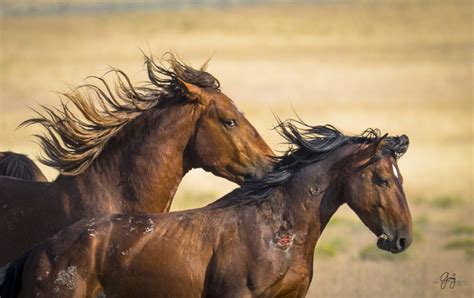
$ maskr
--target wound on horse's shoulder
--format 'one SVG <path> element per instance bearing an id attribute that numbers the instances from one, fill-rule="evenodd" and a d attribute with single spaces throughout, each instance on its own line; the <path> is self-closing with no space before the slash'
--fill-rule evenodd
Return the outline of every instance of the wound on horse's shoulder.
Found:
<path id="1" fill-rule="evenodd" d="M 275 245 L 278 249 L 285 250 L 285 251 L 289 249 L 293 243 L 295 236 L 294 234 L 290 232 L 285 229 L 280 229 L 280 230 L 276 232 L 273 241 Z"/>

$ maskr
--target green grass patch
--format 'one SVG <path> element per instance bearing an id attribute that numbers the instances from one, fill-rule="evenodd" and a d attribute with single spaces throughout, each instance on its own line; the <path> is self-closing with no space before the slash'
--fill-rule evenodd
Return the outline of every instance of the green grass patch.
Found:
<path id="1" fill-rule="evenodd" d="M 341 238 L 336 238 L 331 240 L 322 242 L 317 244 L 315 252 L 316 257 L 321 257 L 326 258 L 335 257 L 340 252 L 344 250 L 347 246 L 347 241 Z"/>
<path id="2" fill-rule="evenodd" d="M 470 248 L 472 249 L 467 249 L 463 252 L 465 252 L 465 256 L 467 260 L 472 260 L 470 261 L 474 260 L 474 248 Z"/>
<path id="3" fill-rule="evenodd" d="M 430 221 L 427 215 L 423 215 L 419 216 L 416 216 L 413 222 L 413 224 L 423 229 L 426 229 L 428 226 L 430 222 Z"/>
<path id="4" fill-rule="evenodd" d="M 464 239 L 458 239 L 450 241 L 444 246 L 444 248 L 449 250 L 452 249 L 462 249 L 462 250 L 466 249 L 470 249 L 474 248 L 474 239 L 468 238 Z"/>
<path id="5" fill-rule="evenodd" d="M 372 244 L 361 249 L 359 253 L 359 257 L 363 260 L 370 261 L 401 261 L 405 260 L 409 258 L 409 254 L 407 252 L 403 252 L 398 254 L 394 254 L 390 252 L 379 249 L 376 245 Z"/>
<path id="6" fill-rule="evenodd" d="M 474 227 L 460 224 L 455 224 L 451 226 L 451 230 L 450 230 L 453 235 L 462 235 L 473 236 L 474 234 Z"/>
<path id="7" fill-rule="evenodd" d="M 419 241 L 424 239 L 424 234 L 428 231 L 426 231 L 430 222 L 428 217 L 426 215 L 422 215 L 417 217 L 416 217 L 413 222 L 413 236 L 414 240 Z"/>
<path id="8" fill-rule="evenodd" d="M 425 231 L 422 229 L 416 226 L 414 226 L 413 229 L 413 239 L 416 241 L 422 241 L 424 238 Z"/>
<path id="9" fill-rule="evenodd" d="M 460 250 L 464 251 L 466 259 L 470 260 L 474 260 L 474 239 L 472 238 L 466 238 L 462 239 L 458 239 L 450 241 L 449 242 L 445 244 L 444 249 L 451 250 Z"/>
<path id="10" fill-rule="evenodd" d="M 436 208 L 443 209 L 449 209 L 463 204 L 463 200 L 462 199 L 450 196 L 438 196 L 440 197 L 436 197 L 431 201 L 431 205 Z"/>

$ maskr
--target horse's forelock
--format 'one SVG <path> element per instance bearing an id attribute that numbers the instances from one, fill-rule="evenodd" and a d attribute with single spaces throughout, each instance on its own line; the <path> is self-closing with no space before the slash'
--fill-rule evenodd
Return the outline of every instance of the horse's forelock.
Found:
<path id="1" fill-rule="evenodd" d="M 385 149 L 391 152 L 397 159 L 401 157 L 407 152 L 409 145 L 409 140 L 408 136 L 404 135 L 400 135 L 402 136 L 398 136 L 388 137 L 384 146 L 384 150 Z"/>

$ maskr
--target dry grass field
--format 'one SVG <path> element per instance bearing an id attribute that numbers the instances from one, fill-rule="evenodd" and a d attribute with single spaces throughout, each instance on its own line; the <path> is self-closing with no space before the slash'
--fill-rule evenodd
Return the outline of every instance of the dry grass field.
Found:
<path id="1" fill-rule="evenodd" d="M 293 110 L 309 124 L 332 124 L 347 133 L 359 133 L 370 126 L 392 134 L 408 134 L 411 142 L 409 150 L 399 163 L 414 221 L 415 241 L 409 250 L 399 256 L 377 251 L 374 237 L 348 207 L 338 211 L 324 233 L 316 249 L 315 275 L 308 297 L 474 297 L 474 289 L 473 118 L 473 10 L 471 1 L 416 1 L 347 1 L 292 5 L 250 6 L 233 8 L 76 15 L 2 17 L 0 27 L 0 150 L 11 150 L 36 156 L 40 149 L 33 141 L 34 128 L 15 129 L 20 122 L 33 115 L 27 106 L 36 107 L 40 104 L 55 105 L 60 101 L 54 91 L 66 90 L 68 84 L 79 85 L 87 75 L 101 75 L 111 66 L 125 70 L 136 82 L 145 79 L 140 48 L 157 56 L 172 49 L 197 67 L 212 55 L 209 71 L 220 79 L 223 91 L 234 99 L 274 149 L 284 149 L 277 134 L 270 129 L 275 123 L 272 112 L 284 119 L 295 116 Z M 197 169 L 186 175 L 171 209 L 176 210 L 204 206 L 236 186 Z M 434 283 L 444 271 L 453 273 L 467 284 L 442 290 Z M 41 167 L 50 179 L 55 178 L 55 170 Z"/>

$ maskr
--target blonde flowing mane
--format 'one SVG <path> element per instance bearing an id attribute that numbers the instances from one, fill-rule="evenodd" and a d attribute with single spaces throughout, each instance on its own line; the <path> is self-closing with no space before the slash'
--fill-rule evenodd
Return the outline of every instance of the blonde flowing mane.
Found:
<path id="1" fill-rule="evenodd" d="M 56 168 L 62 175 L 77 175 L 86 170 L 101 153 L 105 145 L 128 123 L 146 111 L 156 107 L 165 100 L 183 96 L 187 92 L 180 80 L 205 88 L 219 89 L 220 85 L 218 80 L 205 71 L 206 63 L 198 70 L 191 67 L 178 60 L 172 53 L 166 53 L 161 60 L 159 66 L 151 57 L 145 56 L 145 63 L 149 81 L 139 86 L 133 86 L 129 78 L 123 71 L 116 69 L 109 70 L 104 76 L 110 73 L 116 74 L 117 78 L 116 83 L 111 86 L 103 77 L 88 77 L 97 81 L 98 85 L 90 83 L 74 88 L 69 93 L 61 93 L 61 104 L 59 108 L 53 108 L 42 106 L 43 112 L 36 112 L 38 116 L 24 121 L 20 126 L 39 124 L 43 126 L 45 132 L 36 136 L 42 149 L 40 160 L 43 164 Z M 69 102 L 77 109 L 78 113 L 72 111 L 68 106 Z"/>

